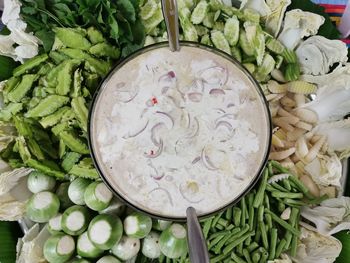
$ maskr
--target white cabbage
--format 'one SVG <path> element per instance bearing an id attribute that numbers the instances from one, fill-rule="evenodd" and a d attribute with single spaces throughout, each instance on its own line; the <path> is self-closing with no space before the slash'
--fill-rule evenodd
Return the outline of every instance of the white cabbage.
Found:
<path id="1" fill-rule="evenodd" d="M 348 60 L 347 56 L 348 52 L 347 47 L 345 43 L 339 40 L 330 40 L 322 36 L 312 36 L 300 44 L 296 51 L 301 68 L 301 70 L 304 74 L 319 75 L 323 75 L 329 72 L 331 66 L 332 66 L 336 63 L 344 63 Z"/>
<path id="2" fill-rule="evenodd" d="M 301 214 L 302 217 L 312 222 L 315 226 L 317 230 L 320 234 L 327 235 L 332 235 L 338 232 L 343 230 L 350 229 L 350 197 L 346 197 L 342 196 L 337 198 L 328 199 L 324 201 L 318 206 L 313 208 L 309 207 L 302 207 Z"/>
<path id="3" fill-rule="evenodd" d="M 240 2 L 242 3 L 241 4 L 240 8 L 244 10 L 245 9 L 251 9 L 255 11 L 264 17 L 271 13 L 271 11 L 269 7 L 266 3 L 265 0 L 244 0 Z"/>
<path id="4" fill-rule="evenodd" d="M 297 250 L 297 253 L 296 257 L 293 257 L 293 262 L 300 263 L 333 263 L 340 253 L 342 248 L 341 242 L 335 238 L 331 236 L 325 236 L 318 233 L 314 231 L 309 230 L 301 226 L 301 234 Z"/>
<path id="5" fill-rule="evenodd" d="M 333 185 L 331 186 L 341 187 L 342 165 L 340 160 L 337 155 L 333 154 L 329 155 L 320 155 L 315 158 L 312 162 L 305 165 L 304 169 L 309 173 L 313 180 L 317 185 L 328 186 Z"/>
<path id="6" fill-rule="evenodd" d="M 46 226 L 41 230 L 40 229 L 39 224 L 35 224 L 24 236 L 23 238 L 18 240 L 17 247 L 17 254 L 16 263 L 42 263 L 47 262 L 44 257 L 43 253 L 43 249 L 45 242 L 50 236 L 50 234 Z"/>
<path id="7" fill-rule="evenodd" d="M 278 40 L 282 42 L 286 47 L 290 49 L 294 49 L 304 37 L 309 37 L 307 36 L 315 35 L 320 27 L 324 22 L 325 18 L 319 15 L 309 12 L 303 11 L 299 9 L 295 9 L 287 12 L 284 19 L 282 32 L 278 35 Z"/>
<path id="8" fill-rule="evenodd" d="M 267 31 L 275 37 L 279 34 L 282 24 L 284 16 L 285 13 L 287 8 L 290 4 L 292 0 L 266 0 L 266 2 L 271 11 L 266 17 L 265 23 L 265 27 Z"/>

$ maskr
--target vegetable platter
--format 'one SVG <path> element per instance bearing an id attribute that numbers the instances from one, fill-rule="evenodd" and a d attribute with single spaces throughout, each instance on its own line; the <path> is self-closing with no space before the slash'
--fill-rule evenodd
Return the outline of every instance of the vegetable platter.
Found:
<path id="1" fill-rule="evenodd" d="M 119 59 L 146 45 L 168 40 L 159 0 L 76 1 L 62 0 L 46 1 L 6 0 L 2 20 L 6 27 L 0 34 L 1 92 L 0 128 L 1 132 L 0 220 L 32 222 L 24 237 L 18 240 L 16 262 L 189 262 L 185 225 L 151 218 L 129 208 L 116 199 L 100 180 L 91 160 L 87 143 L 87 122 L 89 105 L 99 83 Z M 350 120 L 345 117 L 350 111 L 350 67 L 346 45 L 336 39 L 339 35 L 327 16 L 311 2 L 295 0 L 245 0 L 232 7 L 230 1 L 212 0 L 178 0 L 181 39 L 212 46 L 229 54 L 241 63 L 260 83 L 268 102 L 274 127 L 269 161 L 258 184 L 239 203 L 216 215 L 202 220 L 201 224 L 210 255 L 210 262 L 260 263 L 319 262 L 334 262 L 341 252 L 346 252 L 347 231 L 350 227 L 350 198 L 343 196 L 341 161 L 350 156 Z M 7 246 L 0 247 L 0 257 L 8 256 Z M 347 257 L 342 254 L 338 262 L 346 261 Z M 2 257 L 1 262 L 12 262 Z"/>

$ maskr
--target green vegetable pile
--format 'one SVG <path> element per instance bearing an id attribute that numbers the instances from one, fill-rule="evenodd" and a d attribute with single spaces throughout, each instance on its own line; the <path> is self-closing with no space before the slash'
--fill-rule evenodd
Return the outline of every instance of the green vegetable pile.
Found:
<path id="1" fill-rule="evenodd" d="M 90 0 L 86 1 L 82 0 L 73 1 L 65 0 L 59 0 L 47 1 L 41 0 L 37 1 L 29 0 L 21 0 L 22 5 L 21 14 L 24 20 L 28 23 L 29 29 L 32 32 L 43 42 L 44 51 L 49 52 L 54 42 L 55 36 L 53 29 L 56 27 L 65 27 L 69 28 L 76 27 L 82 27 L 87 28 L 92 26 L 99 30 L 114 45 L 116 45 L 121 49 L 124 56 L 143 46 L 145 34 L 143 26 L 137 14 L 139 9 L 138 4 L 138 0 L 120 0 L 116 1 L 102 0 Z"/>
<path id="2" fill-rule="evenodd" d="M 64 180 L 66 174 L 98 179 L 98 175 L 93 167 L 86 140 L 87 134 L 87 125 L 88 105 L 100 81 L 108 72 L 113 65 L 113 61 L 120 57 L 120 50 L 107 42 L 99 31 L 91 27 L 86 30 L 82 29 L 55 28 L 56 39 L 53 49 L 49 54 L 43 54 L 33 58 L 15 69 L 11 78 L 5 84 L 3 90 L 4 107 L 0 113 L 0 120 L 5 123 L 13 124 L 17 135 L 8 140 L 5 148 L 0 155 L 5 160 L 14 168 L 25 166 L 31 167 L 47 174 Z"/>

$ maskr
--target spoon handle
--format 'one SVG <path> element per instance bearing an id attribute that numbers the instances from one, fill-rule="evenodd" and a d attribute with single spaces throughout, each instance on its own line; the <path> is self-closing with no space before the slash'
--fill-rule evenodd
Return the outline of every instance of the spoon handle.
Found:
<path id="1" fill-rule="evenodd" d="M 168 36 L 169 46 L 171 51 L 178 51 L 180 50 L 179 37 L 179 32 L 178 15 L 177 4 L 176 0 L 161 0 L 162 10 L 166 25 Z"/>
<path id="2" fill-rule="evenodd" d="M 197 217 L 195 209 L 193 207 L 189 207 L 186 211 L 187 217 L 187 221 L 188 241 L 190 261 L 192 263 L 209 263 L 209 257 L 207 248 L 206 241 L 203 236 L 203 234 Z"/>

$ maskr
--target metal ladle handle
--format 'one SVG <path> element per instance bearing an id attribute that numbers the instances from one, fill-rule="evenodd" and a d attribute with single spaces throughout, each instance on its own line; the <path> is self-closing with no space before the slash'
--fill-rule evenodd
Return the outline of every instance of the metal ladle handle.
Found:
<path id="1" fill-rule="evenodd" d="M 177 4 L 176 0 L 161 0 L 162 11 L 166 25 L 168 35 L 169 47 L 171 51 L 178 51 L 180 50 L 179 37 L 179 32 L 178 15 Z"/>
<path id="2" fill-rule="evenodd" d="M 187 232 L 189 250 L 190 262 L 193 263 L 209 263 L 209 258 L 208 251 L 206 243 L 206 241 L 203 236 L 202 230 L 197 217 L 195 209 L 193 207 L 189 207 L 186 211 L 187 217 Z"/>

